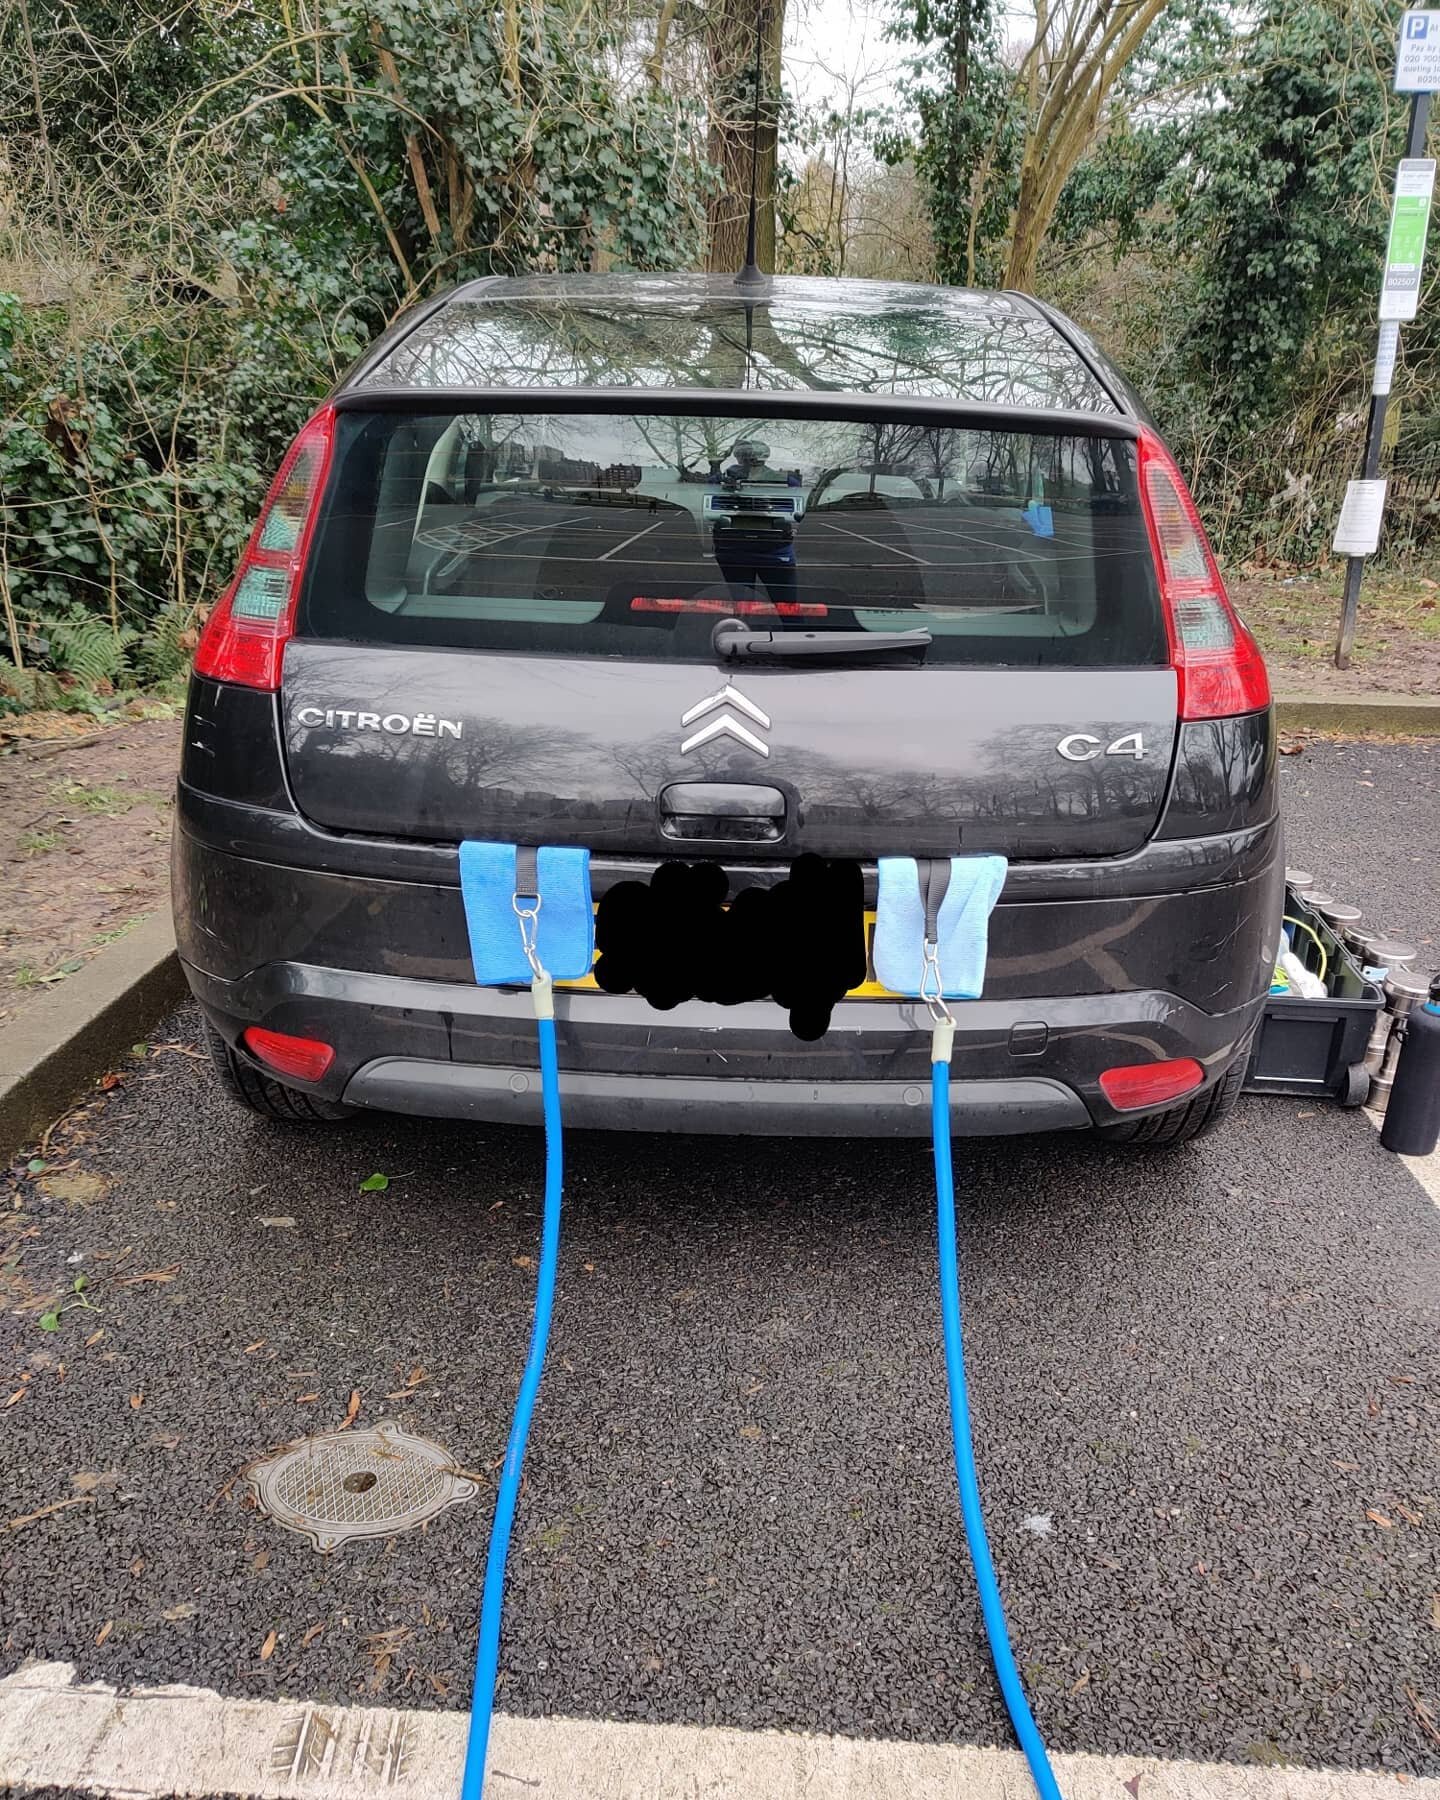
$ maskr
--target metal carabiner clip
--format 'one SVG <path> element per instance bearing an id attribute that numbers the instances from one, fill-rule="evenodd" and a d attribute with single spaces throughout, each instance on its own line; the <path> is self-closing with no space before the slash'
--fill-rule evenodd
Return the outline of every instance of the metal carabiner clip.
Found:
<path id="1" fill-rule="evenodd" d="M 922 944 L 922 970 L 918 996 L 925 1001 L 933 1023 L 955 1025 L 955 1019 L 943 996 L 943 985 L 938 957 L 938 945 L 926 938 Z"/>
<path id="2" fill-rule="evenodd" d="M 536 980 L 547 979 L 547 973 L 539 960 L 537 944 L 538 932 L 538 918 L 542 901 L 539 895 L 534 896 L 532 905 L 523 905 L 519 894 L 513 894 L 511 904 L 519 922 L 524 953 Z"/>

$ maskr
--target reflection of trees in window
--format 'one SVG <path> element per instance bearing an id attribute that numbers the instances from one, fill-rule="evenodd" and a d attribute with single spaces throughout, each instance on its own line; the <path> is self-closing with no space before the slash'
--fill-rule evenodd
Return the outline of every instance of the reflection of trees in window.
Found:
<path id="1" fill-rule="evenodd" d="M 758 303 L 697 286 L 638 281 L 632 289 L 580 287 L 455 302 L 423 322 L 388 354 L 367 380 L 376 385 L 561 387 L 721 387 L 744 391 L 828 391 L 960 398 L 986 403 L 1114 411 L 1094 375 L 1046 320 L 999 296 L 983 302 L 957 296 L 918 301 L 907 288 L 832 283 L 812 291 L 785 289 Z"/>

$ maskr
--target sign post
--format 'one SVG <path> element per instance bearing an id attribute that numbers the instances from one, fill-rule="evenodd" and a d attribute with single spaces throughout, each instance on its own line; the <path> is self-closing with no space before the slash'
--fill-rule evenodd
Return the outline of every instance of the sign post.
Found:
<path id="1" fill-rule="evenodd" d="M 1334 663 L 1340 669 L 1348 668 L 1355 638 L 1359 594 L 1365 558 L 1377 549 L 1387 483 L 1378 475 L 1388 404 L 1399 343 L 1399 325 L 1416 317 L 1421 292 L 1425 246 L 1435 180 L 1435 162 L 1424 156 L 1431 93 L 1440 89 L 1440 11 L 1411 10 L 1402 15 L 1394 89 L 1412 95 L 1406 153 L 1397 171 L 1378 315 L 1379 333 L 1370 404 L 1362 478 L 1349 484 L 1332 545 L 1335 551 L 1349 556 Z"/>

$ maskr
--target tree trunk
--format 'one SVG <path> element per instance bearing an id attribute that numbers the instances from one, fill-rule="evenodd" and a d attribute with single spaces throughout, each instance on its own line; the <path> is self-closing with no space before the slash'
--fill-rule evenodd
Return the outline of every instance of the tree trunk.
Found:
<path id="1" fill-rule="evenodd" d="M 721 188 L 708 201 L 708 271 L 737 273 L 745 257 L 753 143 L 757 208 L 757 263 L 766 273 L 775 270 L 775 190 L 778 112 L 781 92 L 784 0 L 710 0 L 707 22 L 710 81 L 708 159 L 721 171 Z M 756 98 L 754 80 L 757 28 L 760 36 L 760 123 L 758 137 L 753 128 Z"/>

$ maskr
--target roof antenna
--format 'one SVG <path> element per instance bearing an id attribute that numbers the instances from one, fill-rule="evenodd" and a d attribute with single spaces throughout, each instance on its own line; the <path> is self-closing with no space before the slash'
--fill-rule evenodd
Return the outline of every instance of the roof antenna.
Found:
<path id="1" fill-rule="evenodd" d="M 762 286 L 766 278 L 757 263 L 757 211 L 758 145 L 761 111 L 762 56 L 763 49 L 764 0 L 757 0 L 754 69 L 754 97 L 750 153 L 749 196 L 745 259 L 743 266 L 735 278 L 736 285 L 742 287 Z"/>

